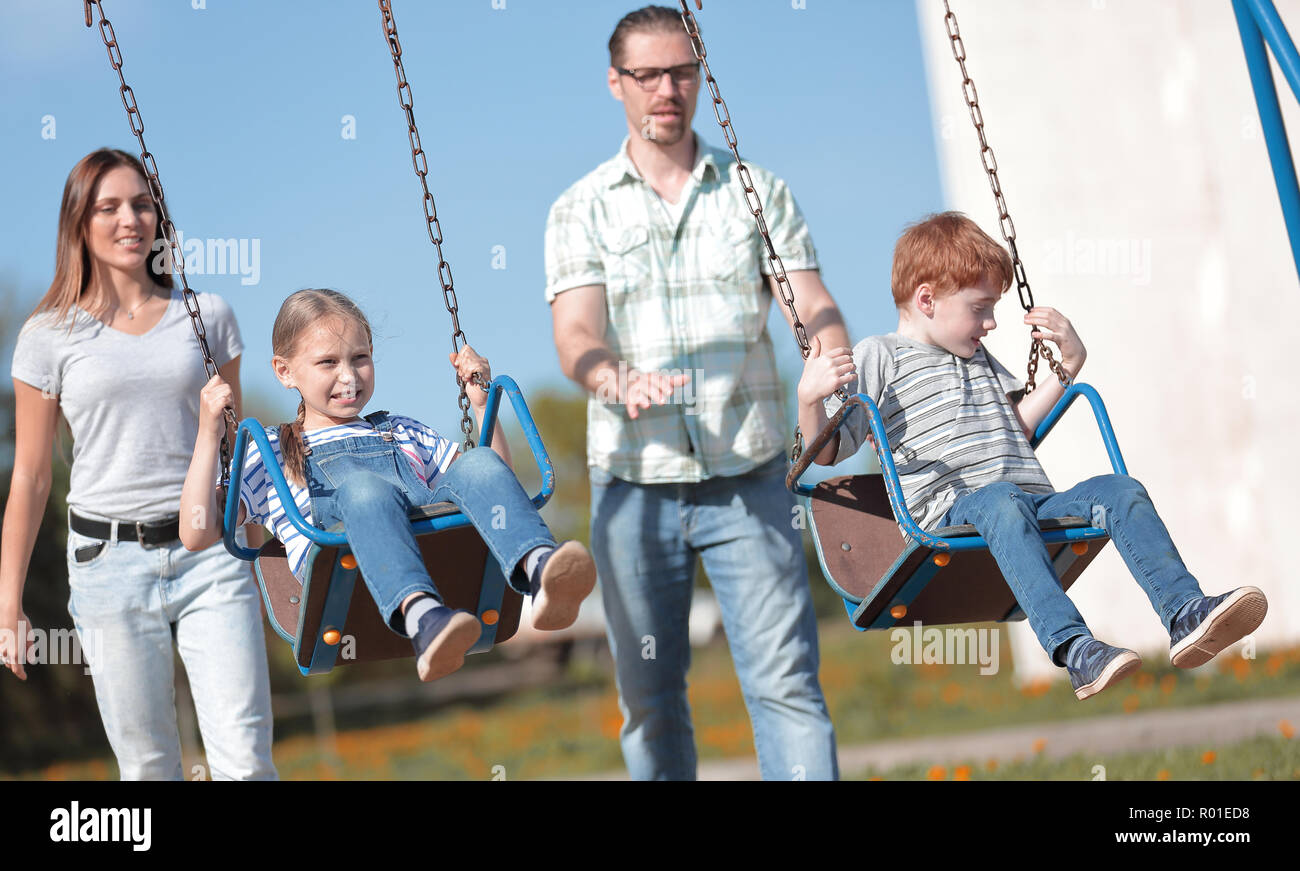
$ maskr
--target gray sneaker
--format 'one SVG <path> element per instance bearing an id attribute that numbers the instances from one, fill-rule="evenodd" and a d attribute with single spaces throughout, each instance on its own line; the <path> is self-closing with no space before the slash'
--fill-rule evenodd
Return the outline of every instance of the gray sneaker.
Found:
<path id="1" fill-rule="evenodd" d="M 1215 597 L 1203 597 L 1195 602 L 1183 617 L 1176 620 L 1171 628 L 1171 662 L 1176 668 L 1194 668 L 1204 664 L 1226 648 L 1257 629 L 1266 615 L 1267 601 L 1262 591 L 1252 586 L 1245 586 Z"/>

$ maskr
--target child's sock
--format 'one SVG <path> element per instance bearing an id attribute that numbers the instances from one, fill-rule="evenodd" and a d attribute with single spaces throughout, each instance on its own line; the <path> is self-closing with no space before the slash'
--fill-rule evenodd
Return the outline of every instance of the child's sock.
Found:
<path id="1" fill-rule="evenodd" d="M 422 594 L 412 602 L 406 609 L 403 616 L 407 635 L 413 638 L 416 634 L 420 619 L 424 614 L 442 605 L 436 598 L 427 594 Z"/>
<path id="2" fill-rule="evenodd" d="M 540 587 L 540 578 L 546 559 L 556 548 L 551 545 L 543 545 L 534 548 L 525 555 L 523 562 L 523 568 L 526 576 L 529 580 L 530 594 L 535 596 Z"/>
<path id="3" fill-rule="evenodd" d="M 1090 638 L 1090 635 L 1083 634 L 1074 636 L 1061 644 L 1056 648 L 1053 654 L 1052 659 L 1055 664 L 1061 667 L 1065 667 L 1068 661 L 1069 650 L 1071 646 L 1081 640 Z"/>

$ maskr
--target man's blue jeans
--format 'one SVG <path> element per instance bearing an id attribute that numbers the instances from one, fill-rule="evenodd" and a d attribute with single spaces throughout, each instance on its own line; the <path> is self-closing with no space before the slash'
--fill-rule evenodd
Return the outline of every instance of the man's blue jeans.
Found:
<path id="1" fill-rule="evenodd" d="M 624 724 L 620 735 L 625 762 L 633 779 L 695 779 L 697 758 L 685 686 L 690 654 L 687 629 L 697 554 L 701 558 L 719 604 L 735 667 L 751 720 L 761 775 L 766 779 L 834 779 L 838 774 L 834 733 L 818 679 L 819 655 L 815 620 L 801 539 L 794 523 L 794 498 L 785 487 L 786 460 L 781 455 L 747 474 L 690 484 L 635 485 L 597 468 L 590 468 L 592 497 L 592 550 L 598 568 L 609 641 L 613 652 Z"/>
<path id="2" fill-rule="evenodd" d="M 306 460 L 313 524 L 326 529 L 341 524 L 365 581 L 383 617 L 398 634 L 405 635 L 400 610 L 403 599 L 418 591 L 438 596 L 411 530 L 407 512 L 414 507 L 447 500 L 455 504 L 475 527 L 498 562 L 512 588 L 527 596 L 529 584 L 515 568 L 532 548 L 556 542 L 507 464 L 491 449 L 479 446 L 457 457 L 430 489 L 396 446 L 372 437 L 349 437 L 314 447 Z"/>
<path id="3" fill-rule="evenodd" d="M 1142 484 L 1127 475 L 1105 475 L 1091 478 L 1061 493 L 1031 494 L 1010 483 L 998 483 L 961 495 L 935 527 L 970 524 L 983 536 L 1043 648 L 1052 657 L 1060 645 L 1078 635 L 1091 634 L 1079 612 L 1063 590 L 1039 535 L 1039 519 L 1078 515 L 1106 529 L 1130 571 L 1147 596 L 1167 630 L 1181 607 L 1203 594 L 1197 581 L 1187 570 Z"/>

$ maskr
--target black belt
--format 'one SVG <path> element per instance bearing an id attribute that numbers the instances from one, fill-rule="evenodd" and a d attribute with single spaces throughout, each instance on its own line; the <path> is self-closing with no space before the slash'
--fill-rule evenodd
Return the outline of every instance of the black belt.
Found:
<path id="1" fill-rule="evenodd" d="M 143 546 L 157 546 L 179 540 L 179 517 L 167 520 L 148 523 L 124 521 L 117 521 L 119 534 L 115 540 L 112 533 L 112 522 L 94 520 L 80 516 L 69 511 L 69 525 L 72 530 L 82 535 L 107 541 L 136 541 Z"/>

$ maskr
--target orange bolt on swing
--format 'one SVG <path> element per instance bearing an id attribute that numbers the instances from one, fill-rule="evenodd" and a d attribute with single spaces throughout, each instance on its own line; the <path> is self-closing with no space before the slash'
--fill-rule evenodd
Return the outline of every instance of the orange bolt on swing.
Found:
<path id="1" fill-rule="evenodd" d="M 943 567 L 949 564 L 951 560 L 951 555 L 948 553 L 936 553 L 933 558 L 934 564 L 940 567 Z"/>
<path id="2" fill-rule="evenodd" d="M 480 616 L 480 620 L 486 625 L 495 625 L 499 620 L 500 615 L 496 609 L 488 609 Z"/>
<path id="3" fill-rule="evenodd" d="M 890 615 L 895 619 L 902 619 L 907 614 L 907 606 L 903 604 L 899 604 L 893 606 L 890 610 Z"/>
<path id="4" fill-rule="evenodd" d="M 354 555 L 350 554 L 346 554 L 340 558 L 340 564 L 344 569 L 351 570 L 357 568 L 357 562 Z"/>
<path id="5" fill-rule="evenodd" d="M 1085 541 L 1079 541 L 1071 544 L 1071 548 L 1074 554 L 1081 556 L 1087 553 L 1089 549 L 1089 543 Z"/>
<path id="6" fill-rule="evenodd" d="M 333 646 L 338 644 L 341 639 L 341 632 L 337 629 L 329 629 L 323 633 L 322 640 L 328 645 Z"/>

